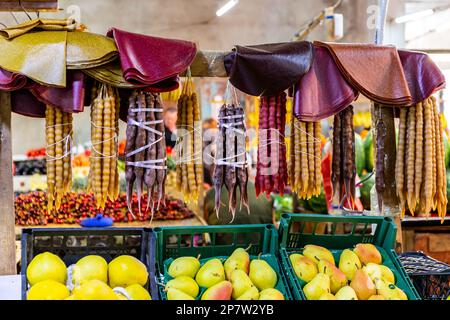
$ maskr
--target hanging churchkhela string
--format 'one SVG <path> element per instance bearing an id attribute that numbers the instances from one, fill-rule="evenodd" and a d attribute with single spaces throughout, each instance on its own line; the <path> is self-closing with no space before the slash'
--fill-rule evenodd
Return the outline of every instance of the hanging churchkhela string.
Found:
<path id="1" fill-rule="evenodd" d="M 141 212 L 141 201 L 143 185 L 146 184 L 148 197 L 147 208 L 149 210 L 151 202 L 152 220 L 156 202 L 157 202 L 157 210 L 164 196 L 164 185 L 166 174 L 166 149 L 164 136 L 163 109 L 161 100 L 159 94 L 148 92 L 134 92 L 129 99 L 129 104 L 127 122 L 127 138 L 125 150 L 126 158 L 126 167 L 125 172 L 127 188 L 126 186 L 128 210 L 132 215 L 133 212 L 131 204 L 134 184 L 136 185 L 139 215 Z"/>
<path id="2" fill-rule="evenodd" d="M 246 129 L 244 120 L 245 116 L 243 107 L 239 105 L 235 89 L 228 83 L 226 94 L 225 103 L 220 109 L 219 114 L 219 131 L 216 140 L 217 151 L 216 149 L 215 168 L 213 178 L 213 182 L 215 190 L 215 209 L 218 217 L 221 201 L 221 192 L 223 184 L 227 188 L 229 196 L 228 208 L 232 216 L 232 221 L 234 221 L 237 204 L 237 188 L 239 188 L 240 194 L 240 207 L 245 206 L 250 215 L 247 190 L 248 174 L 246 151 Z M 233 90 L 234 103 L 226 104 L 231 90 Z"/>
<path id="3" fill-rule="evenodd" d="M 71 151 L 73 136 L 73 118 L 71 113 L 66 113 L 55 107 L 47 105 L 46 110 L 46 157 L 48 196 L 47 209 L 50 213 L 53 209 L 58 210 L 60 206 L 62 196 L 66 193 L 71 191 L 72 183 Z"/>
<path id="4" fill-rule="evenodd" d="M 176 153 L 177 157 L 176 162 L 176 182 L 178 191 L 182 193 L 185 202 L 197 201 L 202 188 L 203 178 L 202 153 L 202 130 L 201 123 L 200 108 L 197 95 L 193 88 L 193 82 L 190 73 L 190 69 L 188 69 L 186 81 L 181 95 L 178 100 L 177 135 Z"/>

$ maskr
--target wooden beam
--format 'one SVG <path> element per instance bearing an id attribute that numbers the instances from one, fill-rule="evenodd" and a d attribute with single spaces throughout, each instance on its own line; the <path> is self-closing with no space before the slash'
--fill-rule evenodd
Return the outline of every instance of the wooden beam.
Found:
<path id="1" fill-rule="evenodd" d="M 14 200 L 12 165 L 11 125 L 11 96 L 9 92 L 4 91 L 0 91 L 0 275 L 11 275 L 16 274 L 15 255 L 15 223 Z"/>

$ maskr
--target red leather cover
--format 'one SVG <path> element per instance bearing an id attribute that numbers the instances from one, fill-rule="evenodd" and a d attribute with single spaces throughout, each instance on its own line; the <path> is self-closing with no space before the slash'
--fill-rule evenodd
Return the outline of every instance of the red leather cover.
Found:
<path id="1" fill-rule="evenodd" d="M 294 91 L 294 115 L 301 121 L 318 121 L 334 115 L 343 110 L 355 100 L 358 94 L 346 81 L 341 74 L 330 54 L 325 48 L 314 46 L 314 59 L 311 67 L 299 82 Z"/>
<path id="2" fill-rule="evenodd" d="M 411 106 L 413 101 L 398 53 L 395 47 L 391 46 L 379 46 L 371 44 L 365 44 L 327 43 L 316 41 L 315 45 L 326 48 L 329 51 L 341 73 L 351 85 L 361 93 L 373 101 L 386 105 L 401 106 Z"/>
<path id="3" fill-rule="evenodd" d="M 415 51 L 397 50 L 404 70 L 405 75 L 413 100 L 413 105 L 423 101 L 439 90 L 443 89 L 446 85 L 446 81 L 444 76 L 438 67 L 427 54 Z"/>
<path id="4" fill-rule="evenodd" d="M 120 60 L 124 78 L 130 83 L 147 85 L 155 91 L 169 91 L 178 88 L 178 75 L 187 69 L 195 58 L 196 52 L 196 47 L 195 43 L 181 40 L 168 39 L 127 32 L 116 28 L 112 28 L 108 31 L 107 36 L 114 38 L 120 55 Z"/>
<path id="5" fill-rule="evenodd" d="M 13 73 L 2 69 L 0 67 L 0 90 L 8 91 L 17 90 L 23 88 L 27 83 L 27 77 L 23 75 L 17 73 Z"/>

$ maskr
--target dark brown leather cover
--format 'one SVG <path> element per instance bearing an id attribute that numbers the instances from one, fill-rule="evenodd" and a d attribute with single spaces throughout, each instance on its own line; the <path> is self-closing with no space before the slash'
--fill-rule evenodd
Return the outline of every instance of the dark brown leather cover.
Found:
<path id="1" fill-rule="evenodd" d="M 329 52 L 324 48 L 314 46 L 314 60 L 310 69 L 302 78 L 296 86 L 294 93 L 294 114 L 300 121 L 318 121 L 337 114 L 348 106 L 356 99 L 358 92 L 351 87 L 346 81 L 341 74 Z"/>
<path id="2" fill-rule="evenodd" d="M 362 44 L 328 43 L 317 41 L 314 44 L 328 49 L 332 56 L 341 73 L 351 85 L 361 93 L 373 101 L 386 105 L 401 106 L 406 106 L 411 105 L 413 101 L 398 53 L 395 47 L 391 46 L 379 46 L 371 44 Z"/>
<path id="3" fill-rule="evenodd" d="M 230 78 L 230 82 L 239 90 L 250 95 L 257 96 L 267 96 L 276 95 L 294 85 L 310 68 L 313 57 L 312 43 L 305 41 L 293 42 L 257 45 L 251 46 L 241 46 L 237 45 L 229 55 L 225 59 L 225 67 Z"/>
<path id="4" fill-rule="evenodd" d="M 413 105 L 426 99 L 439 90 L 443 89 L 446 85 L 446 81 L 444 76 L 438 67 L 427 54 L 415 51 L 397 50 L 404 70 L 405 75 L 413 100 Z"/>
<path id="5" fill-rule="evenodd" d="M 140 85 L 145 84 L 159 92 L 166 91 L 170 91 L 178 88 L 178 75 L 187 69 L 195 58 L 196 52 L 196 46 L 193 42 L 155 37 L 128 32 L 115 28 L 111 28 L 106 35 L 114 38 L 119 52 L 122 70 L 125 80 L 131 83 Z"/>

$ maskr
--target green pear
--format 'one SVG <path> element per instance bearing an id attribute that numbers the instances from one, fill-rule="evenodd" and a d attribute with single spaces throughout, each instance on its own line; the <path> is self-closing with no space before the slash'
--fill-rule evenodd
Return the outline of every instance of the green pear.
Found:
<path id="1" fill-rule="evenodd" d="M 241 270 L 245 272 L 247 274 L 249 273 L 250 257 L 246 250 L 242 248 L 237 248 L 228 258 L 225 262 L 224 267 L 227 280 L 231 280 L 231 275 L 234 270 Z"/>
<path id="2" fill-rule="evenodd" d="M 346 276 L 350 282 L 353 278 L 355 272 L 362 267 L 361 263 L 358 257 L 353 251 L 349 249 L 346 249 L 342 251 L 339 262 L 339 268 Z"/>
<path id="3" fill-rule="evenodd" d="M 339 289 L 347 285 L 347 278 L 345 274 L 343 272 L 330 262 L 326 260 L 320 260 L 318 264 L 318 269 L 320 273 L 322 273 L 327 274 L 330 278 L 330 285 L 331 293 L 335 294 Z"/>
<path id="4" fill-rule="evenodd" d="M 379 266 L 381 270 L 381 279 L 386 282 L 395 284 L 396 283 L 394 274 L 390 268 L 384 265 L 379 265 Z"/>
<path id="5" fill-rule="evenodd" d="M 319 299 L 320 300 L 336 300 L 336 298 L 333 294 L 329 293 L 324 293 L 326 294 L 321 295 Z"/>
<path id="6" fill-rule="evenodd" d="M 303 250 L 303 255 L 311 259 L 313 262 L 318 263 L 321 259 L 326 260 L 327 260 L 335 265 L 335 261 L 332 253 L 327 249 L 323 247 L 315 245 L 306 245 Z"/>
<path id="7" fill-rule="evenodd" d="M 358 269 L 355 273 L 350 285 L 354 290 L 358 298 L 358 300 L 366 300 L 377 293 L 376 288 L 374 283 L 364 270 L 360 269 Z"/>
<path id="8" fill-rule="evenodd" d="M 322 273 L 318 273 L 312 280 L 303 287 L 303 291 L 308 301 L 309 300 L 319 300 L 319 299 L 322 295 L 326 293 L 330 293 L 330 277 L 327 275 Z"/>
<path id="9" fill-rule="evenodd" d="M 391 283 L 388 283 L 382 280 L 378 280 L 376 283 L 377 294 L 382 296 L 387 300 L 408 300 L 408 298 L 406 294 L 399 288 L 395 285 Z"/>
<path id="10" fill-rule="evenodd" d="M 244 271 L 240 270 L 234 270 L 231 275 L 231 281 L 233 288 L 232 297 L 233 299 L 237 299 L 239 297 L 251 288 L 255 287 L 249 277 Z"/>
<path id="11" fill-rule="evenodd" d="M 166 290 L 170 289 L 168 288 L 173 288 L 181 291 L 193 297 L 193 298 L 197 297 L 197 296 L 199 292 L 199 287 L 196 281 L 190 277 L 186 276 L 181 276 L 176 278 L 169 281 L 166 286 Z"/>
<path id="12" fill-rule="evenodd" d="M 218 283 L 217 283 L 206 290 L 202 296 L 201 300 L 231 300 L 232 290 L 232 286 L 231 282 L 227 281 L 222 281 Z"/>
<path id="13" fill-rule="evenodd" d="M 272 288 L 268 288 L 266 289 L 261 291 L 260 293 L 259 300 L 285 300 L 284 296 L 279 290 Z"/>
<path id="14" fill-rule="evenodd" d="M 169 288 L 167 291 L 167 299 L 170 300 L 195 300 L 193 297 L 185 293 L 180 290 L 173 288 Z"/>
<path id="15" fill-rule="evenodd" d="M 211 259 L 204 264 L 198 271 L 195 279 L 199 286 L 209 288 L 216 284 L 225 280 L 225 275 L 224 268 L 220 259 Z"/>
<path id="16" fill-rule="evenodd" d="M 360 243 L 355 246 L 354 251 L 363 265 L 367 265 L 370 262 L 377 264 L 381 264 L 382 262 L 382 258 L 381 254 L 378 250 L 373 244 L 367 243 Z"/>
<path id="17" fill-rule="evenodd" d="M 168 273 L 172 278 L 176 278 L 180 276 L 187 276 L 193 278 L 194 278 L 196 274 L 200 267 L 200 263 L 198 259 L 194 257 L 180 257 L 176 259 L 170 264 L 168 271 Z"/>
<path id="18" fill-rule="evenodd" d="M 342 288 L 335 294 L 336 300 L 358 300 L 356 293 L 352 287 L 348 286 L 345 286 Z"/>
<path id="19" fill-rule="evenodd" d="M 258 290 L 257 288 L 253 286 L 235 300 L 259 300 L 260 295 Z"/>
<path id="20" fill-rule="evenodd" d="M 251 261 L 250 266 L 249 277 L 252 282 L 259 290 L 263 290 L 269 288 L 274 288 L 277 283 L 278 278 L 276 273 L 270 265 L 266 261 L 259 259 L 255 259 Z"/>
<path id="21" fill-rule="evenodd" d="M 289 257 L 293 268 L 298 278 L 302 280 L 302 281 L 309 282 L 318 272 L 316 264 L 310 259 L 300 254 L 291 254 Z"/>

